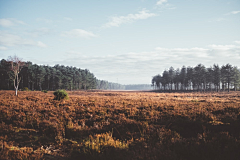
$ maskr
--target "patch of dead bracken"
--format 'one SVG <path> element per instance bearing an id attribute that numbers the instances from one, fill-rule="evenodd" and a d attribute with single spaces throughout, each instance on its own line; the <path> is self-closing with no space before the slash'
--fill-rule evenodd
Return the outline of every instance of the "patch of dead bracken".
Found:
<path id="1" fill-rule="evenodd" d="M 14 91 L 0 91 L 0 159 L 80 159 L 128 159 L 175 159 L 240 159 L 240 92 L 200 93 L 196 92 L 190 93 L 156 93 L 148 92 L 104 91 L 96 90 L 94 91 L 68 91 L 69 99 L 60 101 L 54 100 L 53 92 L 44 93 L 39 91 L 18 91 L 18 97 L 14 96 Z"/>

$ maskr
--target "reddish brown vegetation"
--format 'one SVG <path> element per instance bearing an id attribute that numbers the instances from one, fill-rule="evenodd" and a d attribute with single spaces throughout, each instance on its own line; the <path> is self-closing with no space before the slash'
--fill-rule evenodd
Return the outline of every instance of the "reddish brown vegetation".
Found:
<path id="1" fill-rule="evenodd" d="M 0 158 L 5 159 L 73 159 L 77 158 L 88 159 L 240 159 L 240 92 L 220 93 L 158 93 L 136 92 L 84 92 L 80 91 L 74 92 L 69 92 L 69 100 L 58 101 L 54 99 L 53 92 L 47 92 L 49 93 L 20 91 L 18 97 L 14 96 L 14 92 L 10 91 L 0 91 Z"/>

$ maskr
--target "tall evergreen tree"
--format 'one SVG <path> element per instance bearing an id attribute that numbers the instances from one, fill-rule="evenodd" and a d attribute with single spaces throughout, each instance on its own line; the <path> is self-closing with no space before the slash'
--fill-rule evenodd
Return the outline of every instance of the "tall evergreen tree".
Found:
<path id="1" fill-rule="evenodd" d="M 239 88 L 240 84 L 240 70 L 237 70 L 239 69 L 235 66 L 234 68 L 233 66 L 233 81 L 234 89 L 236 92 L 237 88 Z"/>
<path id="2" fill-rule="evenodd" d="M 232 65 L 228 64 L 224 65 L 223 65 L 221 69 L 222 77 L 223 80 L 226 84 L 227 82 L 228 89 L 228 93 L 230 90 L 230 83 L 232 82 L 234 74 L 233 73 L 233 69 Z"/>
<path id="3" fill-rule="evenodd" d="M 217 91 L 217 93 L 220 89 L 221 75 L 221 70 L 219 66 L 215 64 L 213 66 L 213 82 Z"/>

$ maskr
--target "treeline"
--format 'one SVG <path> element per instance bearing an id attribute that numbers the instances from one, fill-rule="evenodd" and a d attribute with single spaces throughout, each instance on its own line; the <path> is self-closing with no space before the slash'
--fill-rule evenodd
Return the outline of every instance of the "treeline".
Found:
<path id="1" fill-rule="evenodd" d="M 215 64 L 212 66 L 208 68 L 201 64 L 198 65 L 194 67 L 187 67 L 183 66 L 180 70 L 179 68 L 175 69 L 171 67 L 163 72 L 162 75 L 158 74 L 152 78 L 152 85 L 154 89 L 163 90 L 188 90 L 207 91 L 205 90 L 212 91 L 220 91 L 220 90 L 224 91 L 227 89 L 229 92 L 231 89 L 235 90 L 239 90 L 240 82 L 240 70 L 235 66 L 228 64 L 221 66 Z"/>
<path id="2" fill-rule="evenodd" d="M 105 80 L 97 80 L 97 84 L 96 87 L 97 85 L 96 89 L 111 90 L 124 90 L 125 88 L 125 86 L 120 84 L 116 83 L 109 82 Z"/>
<path id="3" fill-rule="evenodd" d="M 131 84 L 127 85 L 123 85 L 125 86 L 125 90 L 148 90 L 152 89 L 151 85 L 149 84 Z"/>
<path id="4" fill-rule="evenodd" d="M 102 89 L 106 89 L 101 85 L 101 80 L 99 80 L 95 77 L 93 73 L 86 69 L 83 69 L 61 65 L 56 65 L 52 67 L 51 66 L 32 64 L 32 62 L 24 62 L 23 68 L 20 70 L 19 77 L 21 80 L 19 84 L 19 90 L 26 88 L 26 87 L 31 90 L 54 90 L 58 89 L 75 90 Z M 14 89 L 13 78 L 14 75 L 12 71 L 9 70 L 10 64 L 3 58 L 0 62 L 0 89 L 7 90 Z M 109 82 L 109 86 L 113 88 L 119 86 Z"/>
<path id="5" fill-rule="evenodd" d="M 116 83 L 109 82 L 104 80 L 97 80 L 97 89 L 112 90 L 151 90 L 152 88 L 151 84 L 133 84 L 123 85 Z"/>

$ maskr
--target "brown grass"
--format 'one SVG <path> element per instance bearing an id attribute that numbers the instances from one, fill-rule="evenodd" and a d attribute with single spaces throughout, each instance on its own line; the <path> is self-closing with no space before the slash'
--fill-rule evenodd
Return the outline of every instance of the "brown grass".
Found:
<path id="1" fill-rule="evenodd" d="M 14 96 L 14 91 L 0 91 L 0 155 L 1 159 L 109 159 L 202 159 L 240 159 L 240 92 L 220 93 L 161 93 L 139 92 L 97 91 L 92 92 L 76 91 L 68 92 L 69 96 L 69 100 L 64 100 L 60 101 L 54 100 L 53 92 L 44 93 L 39 91 L 19 91 L 18 97 Z"/>

